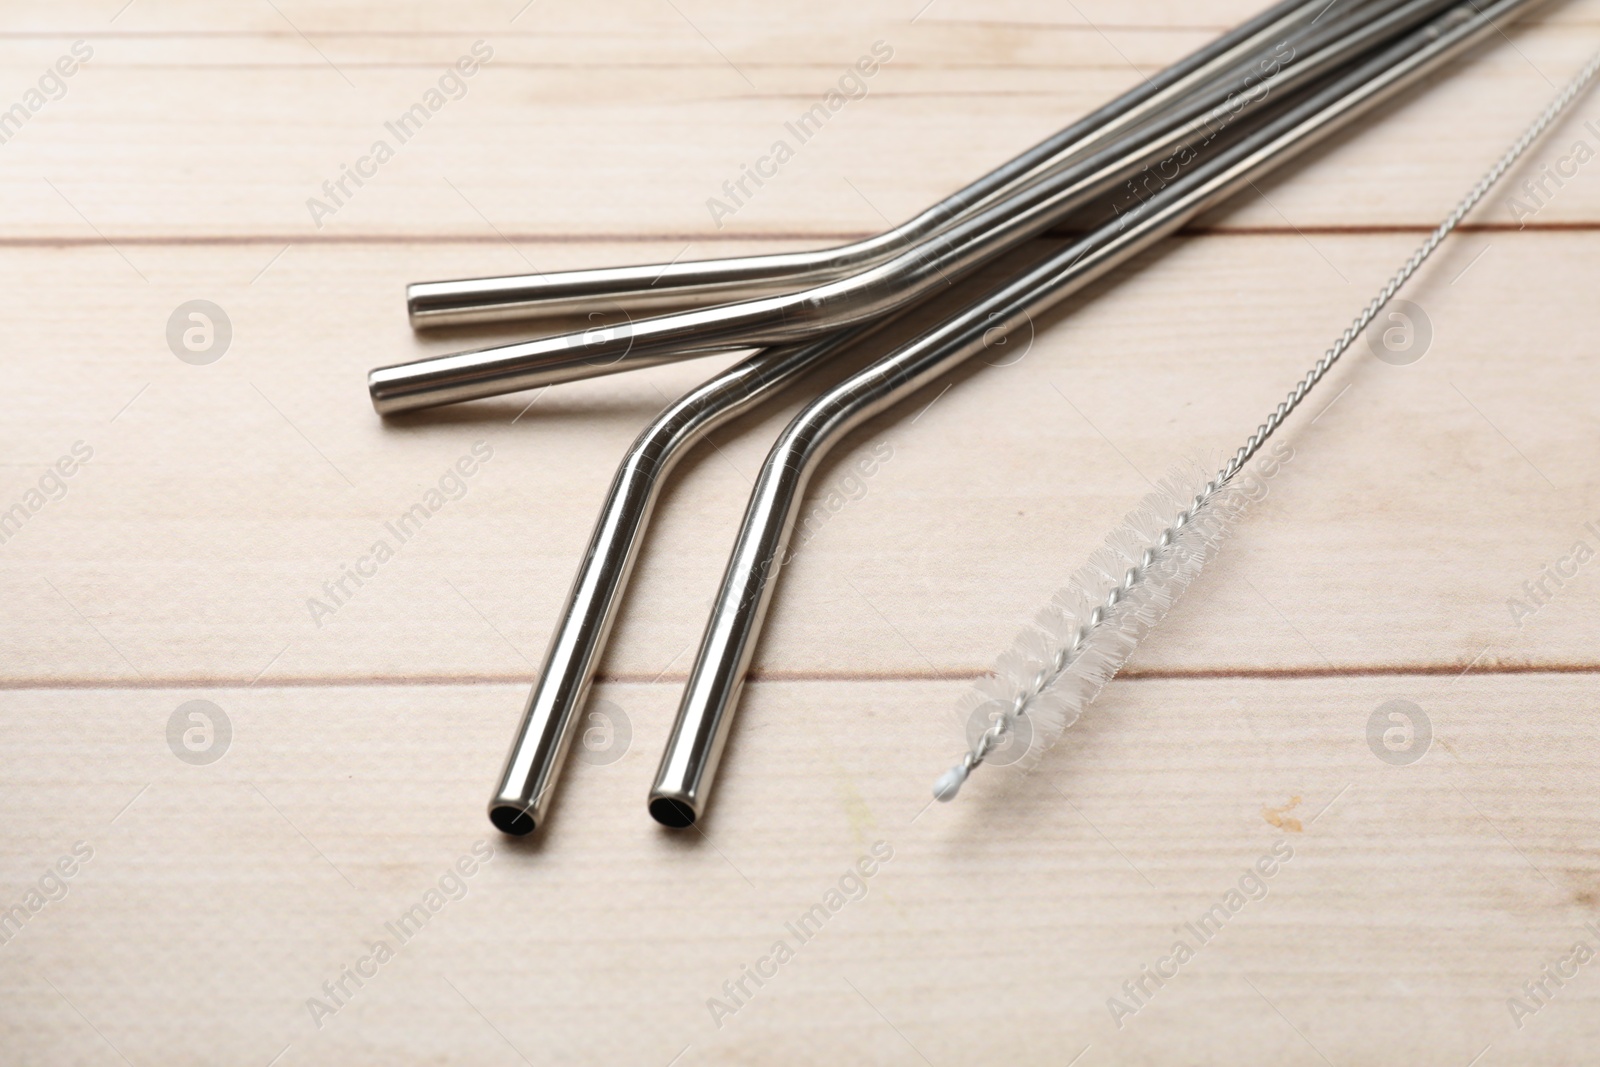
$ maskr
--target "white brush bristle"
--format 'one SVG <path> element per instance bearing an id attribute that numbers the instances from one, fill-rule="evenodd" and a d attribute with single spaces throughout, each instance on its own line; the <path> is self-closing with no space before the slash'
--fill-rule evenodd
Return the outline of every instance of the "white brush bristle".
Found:
<path id="1" fill-rule="evenodd" d="M 1006 731 L 1027 739 L 1027 747 L 1014 764 L 1024 770 L 1038 761 L 1125 663 L 1143 636 L 1156 625 L 1204 566 L 1237 511 L 1241 496 L 1226 488 L 1213 492 L 1161 549 L 1158 542 L 1180 514 L 1191 508 L 1212 477 L 1207 468 L 1196 465 L 1172 474 L 1134 510 L 997 661 L 992 672 L 977 682 L 961 707 L 962 726 L 985 704 L 1005 709 Z M 953 798 L 980 755 L 975 745 L 970 756 L 940 777 L 933 792 L 940 801 Z M 1131 568 L 1141 568 L 1136 581 L 1109 607 L 1108 596 L 1121 585 Z M 1080 630 L 1100 607 L 1104 617 L 1074 652 Z M 1146 549 L 1156 550 L 1150 566 L 1142 566 Z"/>

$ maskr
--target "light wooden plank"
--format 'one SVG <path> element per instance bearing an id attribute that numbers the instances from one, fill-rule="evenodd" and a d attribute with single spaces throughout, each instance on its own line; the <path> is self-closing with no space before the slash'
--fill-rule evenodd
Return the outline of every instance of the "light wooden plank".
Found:
<path id="1" fill-rule="evenodd" d="M 681 1063 L 917 1062 L 908 1042 L 932 1062 L 1066 1062 L 1137 1064 L 1246 1058 L 1332 1063 L 1465 1062 L 1493 1043 L 1492 1063 L 1561 1063 L 1597 1038 L 1597 988 L 1587 967 L 1519 1031 L 1505 1001 L 1585 933 L 1599 889 L 1593 735 L 1583 715 L 1590 680 L 1548 675 L 1522 678 L 1120 681 L 1032 777 L 986 772 L 955 805 L 923 811 L 928 782 L 957 744 L 941 724 L 959 683 L 759 683 L 751 689 L 704 838 L 668 835 L 647 821 L 641 805 L 677 687 L 608 685 L 599 694 L 631 715 L 632 747 L 610 766 L 574 764 L 543 845 L 506 844 L 405 947 L 384 930 L 485 834 L 479 805 L 522 695 L 515 686 L 7 693 L 1 798 L 12 833 L 0 876 L 5 901 L 15 899 L 78 840 L 95 856 L 0 952 L 6 1048 L 28 1062 L 114 1059 L 63 996 L 132 1062 L 265 1062 L 290 1043 L 284 1064 L 430 1059 L 443 1063 L 518 1062 L 507 1041 L 531 1060 L 666 1062 L 690 1045 Z M 1249 904 L 1119 1031 L 1105 1004 L 1281 840 L 1294 852 Z M 218 702 L 234 723 L 231 749 L 211 766 L 183 766 L 167 751 L 163 730 L 176 705 L 197 696 Z M 1383 763 L 1367 747 L 1367 717 L 1396 695 L 1418 702 L 1435 731 L 1429 752 L 1409 767 Z M 894 852 L 867 886 L 803 946 L 786 929 L 880 839 Z M 378 938 L 392 941 L 398 955 L 318 1030 L 305 1002 Z M 797 957 L 719 1029 L 705 1003 L 784 937 Z M 1298 832 L 1266 821 L 1294 798 Z"/>
<path id="2" fill-rule="evenodd" d="M 439 72 L 472 47 L 471 32 L 440 39 L 345 36 L 325 40 L 326 63 L 300 35 L 238 38 L 129 36 L 104 39 L 62 99 L 48 104 L 5 148 L 0 223 L 13 240 L 94 240 L 92 227 L 115 238 L 256 236 L 293 241 L 403 235 L 554 237 L 662 235 L 704 242 L 721 236 L 859 235 L 916 212 L 1205 40 L 1210 32 L 1133 34 L 1143 45 L 1110 44 L 1098 34 L 909 23 L 868 7 L 844 24 L 810 15 L 799 34 L 773 34 L 729 65 L 686 24 L 667 30 L 653 23 L 676 16 L 663 4 L 619 34 L 603 22 L 579 36 L 530 34 L 489 41 L 496 58 L 406 143 L 385 129 L 434 85 Z M 1304 178 L 1268 189 L 1272 200 L 1230 216 L 1227 225 L 1275 227 L 1428 226 L 1587 56 L 1590 37 L 1566 24 L 1517 28 L 1514 46 L 1489 49 L 1375 122 L 1367 133 L 1321 153 Z M 867 83 L 869 91 L 804 144 L 784 130 L 879 39 L 895 49 L 895 58 Z M 729 220 L 715 218 L 706 203 L 780 137 L 795 143 L 796 157 Z M 382 138 L 396 154 L 330 218 L 313 215 L 306 203 L 364 156 Z M 68 42 L 31 39 L 6 43 L 8 82 L 18 97 Z M 1541 224 L 1593 223 L 1600 215 L 1592 180 L 1563 189 L 1534 220 Z M 1541 157 L 1554 164 L 1579 136 L 1600 147 L 1600 134 L 1582 131 L 1600 112 L 1588 105 Z M 1561 9 L 1600 23 L 1600 4 L 1584 0 Z M 1514 214 L 1500 197 L 1480 217 L 1504 225 Z M 189 104 L 199 98 L 218 102 L 198 114 Z"/>
<path id="3" fill-rule="evenodd" d="M 522 418 L 523 396 L 390 425 L 371 415 L 361 384 L 366 368 L 452 344 L 409 337 L 397 299 L 404 278 L 512 261 L 510 252 L 456 247 L 289 249 L 252 285 L 276 249 L 127 248 L 150 284 L 104 247 L 43 252 L 13 265 L 4 284 L 34 310 L 18 329 L 47 343 L 20 353 L 3 424 L 7 507 L 80 438 L 96 457 L 2 549 L 8 678 L 23 683 L 215 677 L 319 678 L 529 676 L 553 624 L 614 463 L 648 415 L 710 370 L 712 360 L 554 390 Z M 806 506 L 818 531 L 783 578 L 758 670 L 808 673 L 977 673 L 1147 488 L 1144 481 L 1201 452 L 1232 450 L 1413 243 L 1403 235 L 1203 238 L 1184 241 L 1040 327 L 1024 359 L 966 374 L 922 416 L 936 389 L 858 433 L 820 475 Z M 1593 664 L 1594 584 L 1582 573 L 1521 626 L 1508 603 L 1580 540 L 1599 545 L 1600 490 L 1586 444 L 1596 430 L 1592 241 L 1582 233 L 1466 236 L 1410 292 L 1432 319 L 1434 349 L 1412 367 L 1385 366 L 1361 344 L 1284 438 L 1296 455 L 1195 598 L 1141 654 L 1138 668 L 1169 671 Z M 685 670 L 754 473 L 793 403 L 717 435 L 718 447 L 692 457 L 660 513 L 605 669 L 629 678 Z M 220 362 L 197 368 L 173 358 L 162 332 L 173 307 L 202 293 L 230 310 L 235 341 Z M 404 545 L 387 529 L 481 439 L 495 455 L 420 536 Z M 322 590 L 382 538 L 401 550 L 344 606 Z M 87 282 L 105 297 L 92 320 L 60 322 L 50 295 Z M 894 457 L 859 482 L 850 466 L 881 444 Z M 340 610 L 313 619 L 312 597 Z"/>

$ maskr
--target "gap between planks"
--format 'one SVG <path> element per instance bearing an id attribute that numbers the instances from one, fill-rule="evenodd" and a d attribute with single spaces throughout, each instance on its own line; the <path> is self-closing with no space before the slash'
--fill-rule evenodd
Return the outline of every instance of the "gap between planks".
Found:
<path id="1" fill-rule="evenodd" d="M 289 30 L 179 30 L 171 29 L 94 31 L 97 38 L 147 40 L 218 39 L 301 40 L 304 36 L 330 40 L 347 39 L 365 40 L 376 39 L 418 40 L 451 39 L 478 32 L 485 32 L 485 28 L 438 27 L 433 29 L 360 31 L 310 28 L 303 33 Z M 935 16 L 918 25 L 954 28 L 993 27 L 1097 35 L 1109 32 L 1152 35 L 1199 33 L 1223 34 L 1234 26 L 1223 22 L 1200 24 L 1123 24 L 1078 22 L 1066 23 L 1029 20 L 939 18 Z M 547 40 L 552 37 L 583 38 L 597 36 L 597 31 L 571 30 L 509 30 L 489 26 L 499 37 Z M 53 40 L 80 32 L 81 27 L 55 30 L 26 30 L 0 31 L 0 41 Z M 1538 14 L 1518 21 L 1518 28 L 1553 27 L 1566 29 L 1600 24 L 1586 19 L 1559 20 Z M 825 67 L 829 64 L 800 64 L 786 65 Z"/>
<path id="2" fill-rule="evenodd" d="M 498 245 L 506 242 L 580 244 L 629 244 L 685 242 L 710 246 L 752 242 L 805 241 L 853 242 L 876 236 L 877 231 L 824 231 L 755 233 L 744 235 L 712 235 L 684 232 L 641 233 L 634 231 L 625 234 L 514 232 L 491 234 L 396 234 L 300 235 L 286 233 L 195 235 L 117 235 L 116 244 L 153 247 L 282 245 L 285 241 L 302 246 L 383 245 Z M 1265 226 L 1214 226 L 1186 228 L 1174 236 L 1181 238 L 1220 237 L 1363 236 L 1404 234 L 1425 235 L 1433 231 L 1433 225 L 1391 224 L 1383 225 L 1327 225 L 1296 228 Z M 1525 224 L 1489 222 L 1458 226 L 1457 233 L 1577 233 L 1600 232 L 1600 219 Z M 0 236 L 0 248 L 67 248 L 104 246 L 105 238 L 94 236 L 22 237 Z M 1070 235 L 1051 233 L 1040 239 L 1064 240 Z"/>
<path id="3" fill-rule="evenodd" d="M 451 675 L 302 676 L 270 679 L 218 676 L 170 676 L 133 679 L 119 678 L 69 679 L 16 678 L 0 679 L 0 691 L 137 690 L 190 689 L 370 688 L 404 686 L 529 685 L 533 676 L 528 671 L 502 674 Z M 1117 681 L 1303 680 L 1369 677 L 1402 677 L 1550 675 L 1600 674 L 1600 663 L 1532 663 L 1463 668 L 1460 664 L 1357 665 L 1346 667 L 1305 667 L 1127 671 L 1115 676 Z M 841 683 L 975 681 L 986 672 L 963 667 L 942 671 L 830 672 L 781 671 L 751 672 L 749 683 Z M 684 685 L 688 673 L 618 672 L 597 674 L 595 684 Z"/>

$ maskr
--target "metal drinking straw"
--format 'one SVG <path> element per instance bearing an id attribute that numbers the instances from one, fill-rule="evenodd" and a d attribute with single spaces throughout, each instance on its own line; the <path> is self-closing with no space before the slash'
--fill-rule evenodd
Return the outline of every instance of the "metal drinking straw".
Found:
<path id="1" fill-rule="evenodd" d="M 981 178 L 901 224 L 871 238 L 836 247 L 805 252 L 419 283 L 407 287 L 407 309 L 413 327 L 420 329 L 617 309 L 631 313 L 760 297 L 834 279 L 897 254 L 1017 185 L 1125 132 L 1282 39 L 1293 39 L 1311 27 L 1329 24 L 1349 13 L 1371 13 L 1372 4 L 1329 3 L 1325 0 L 1284 0 Z"/>
<path id="2" fill-rule="evenodd" d="M 691 443 L 768 398 L 801 375 L 862 340 L 886 323 L 874 323 L 805 345 L 765 350 L 745 359 L 668 406 L 635 440 L 617 471 L 569 595 L 562 619 L 552 638 L 488 810 L 490 821 L 506 834 L 525 835 L 542 825 L 597 665 L 664 480 Z"/>
<path id="3" fill-rule="evenodd" d="M 683 452 L 709 431 L 770 396 L 798 376 L 847 347 L 854 347 L 883 323 L 879 322 L 808 345 L 768 350 L 749 357 L 672 404 L 641 433 L 619 467 L 568 598 L 566 610 L 553 637 L 489 807 L 490 820 L 505 833 L 528 834 L 544 822 L 552 792 L 571 741 L 578 712 L 583 705 L 662 482 Z"/>
<path id="4" fill-rule="evenodd" d="M 1481 11 L 1469 0 L 1318 92 L 1286 114 L 1194 170 L 1121 219 L 1093 233 L 818 397 L 793 419 L 771 451 L 754 490 L 648 801 L 651 816 L 671 828 L 693 825 L 704 812 L 794 520 L 794 507 L 818 462 L 842 435 L 984 349 L 994 330 L 1011 330 L 1171 233 L 1193 218 L 1416 82 L 1499 30 L 1496 20 L 1523 12 L 1540 0 L 1505 0 Z"/>
<path id="5" fill-rule="evenodd" d="M 1041 180 L 1037 186 L 972 215 L 923 245 L 850 277 L 794 293 L 645 319 L 628 326 L 558 336 L 477 351 L 434 357 L 372 371 L 368 383 L 375 407 L 385 414 L 488 396 L 732 348 L 803 341 L 903 308 L 1038 235 L 1146 167 L 1168 158 L 1176 148 L 1205 140 L 1275 94 L 1294 92 L 1448 5 L 1451 0 L 1413 0 L 1401 8 L 1281 66 L 1270 80 L 1242 78 L 1232 86 L 1219 86 L 1176 113 L 1147 123 L 1118 143 Z"/>

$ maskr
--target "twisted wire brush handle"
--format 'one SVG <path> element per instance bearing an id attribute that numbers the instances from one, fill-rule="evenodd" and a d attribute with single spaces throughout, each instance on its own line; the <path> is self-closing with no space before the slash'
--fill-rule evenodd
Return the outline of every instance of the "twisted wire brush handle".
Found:
<path id="1" fill-rule="evenodd" d="M 1219 480 L 1225 483 L 1241 469 L 1394 297 L 1398 291 L 1432 255 L 1440 245 L 1514 165 L 1527 150 L 1584 91 L 1600 71 L 1600 53 L 1596 53 L 1579 72 L 1420 246 L 1290 393 L 1219 473 Z"/>
<path id="2" fill-rule="evenodd" d="M 1196 517 L 1243 468 L 1445 240 L 1540 137 L 1592 83 L 1600 69 L 1600 56 L 1597 52 L 1483 176 L 1359 314 L 1302 379 L 1210 481 L 1205 483 L 1118 584 L 1114 585 L 1074 633 L 1071 645 L 1060 646 L 1051 658 L 1015 696 L 1009 708 L 983 732 L 964 758 L 936 781 L 933 794 L 940 800 L 953 799 L 967 775 L 998 747 L 1033 702 L 1054 686 L 1127 596 L 1147 577 Z"/>

